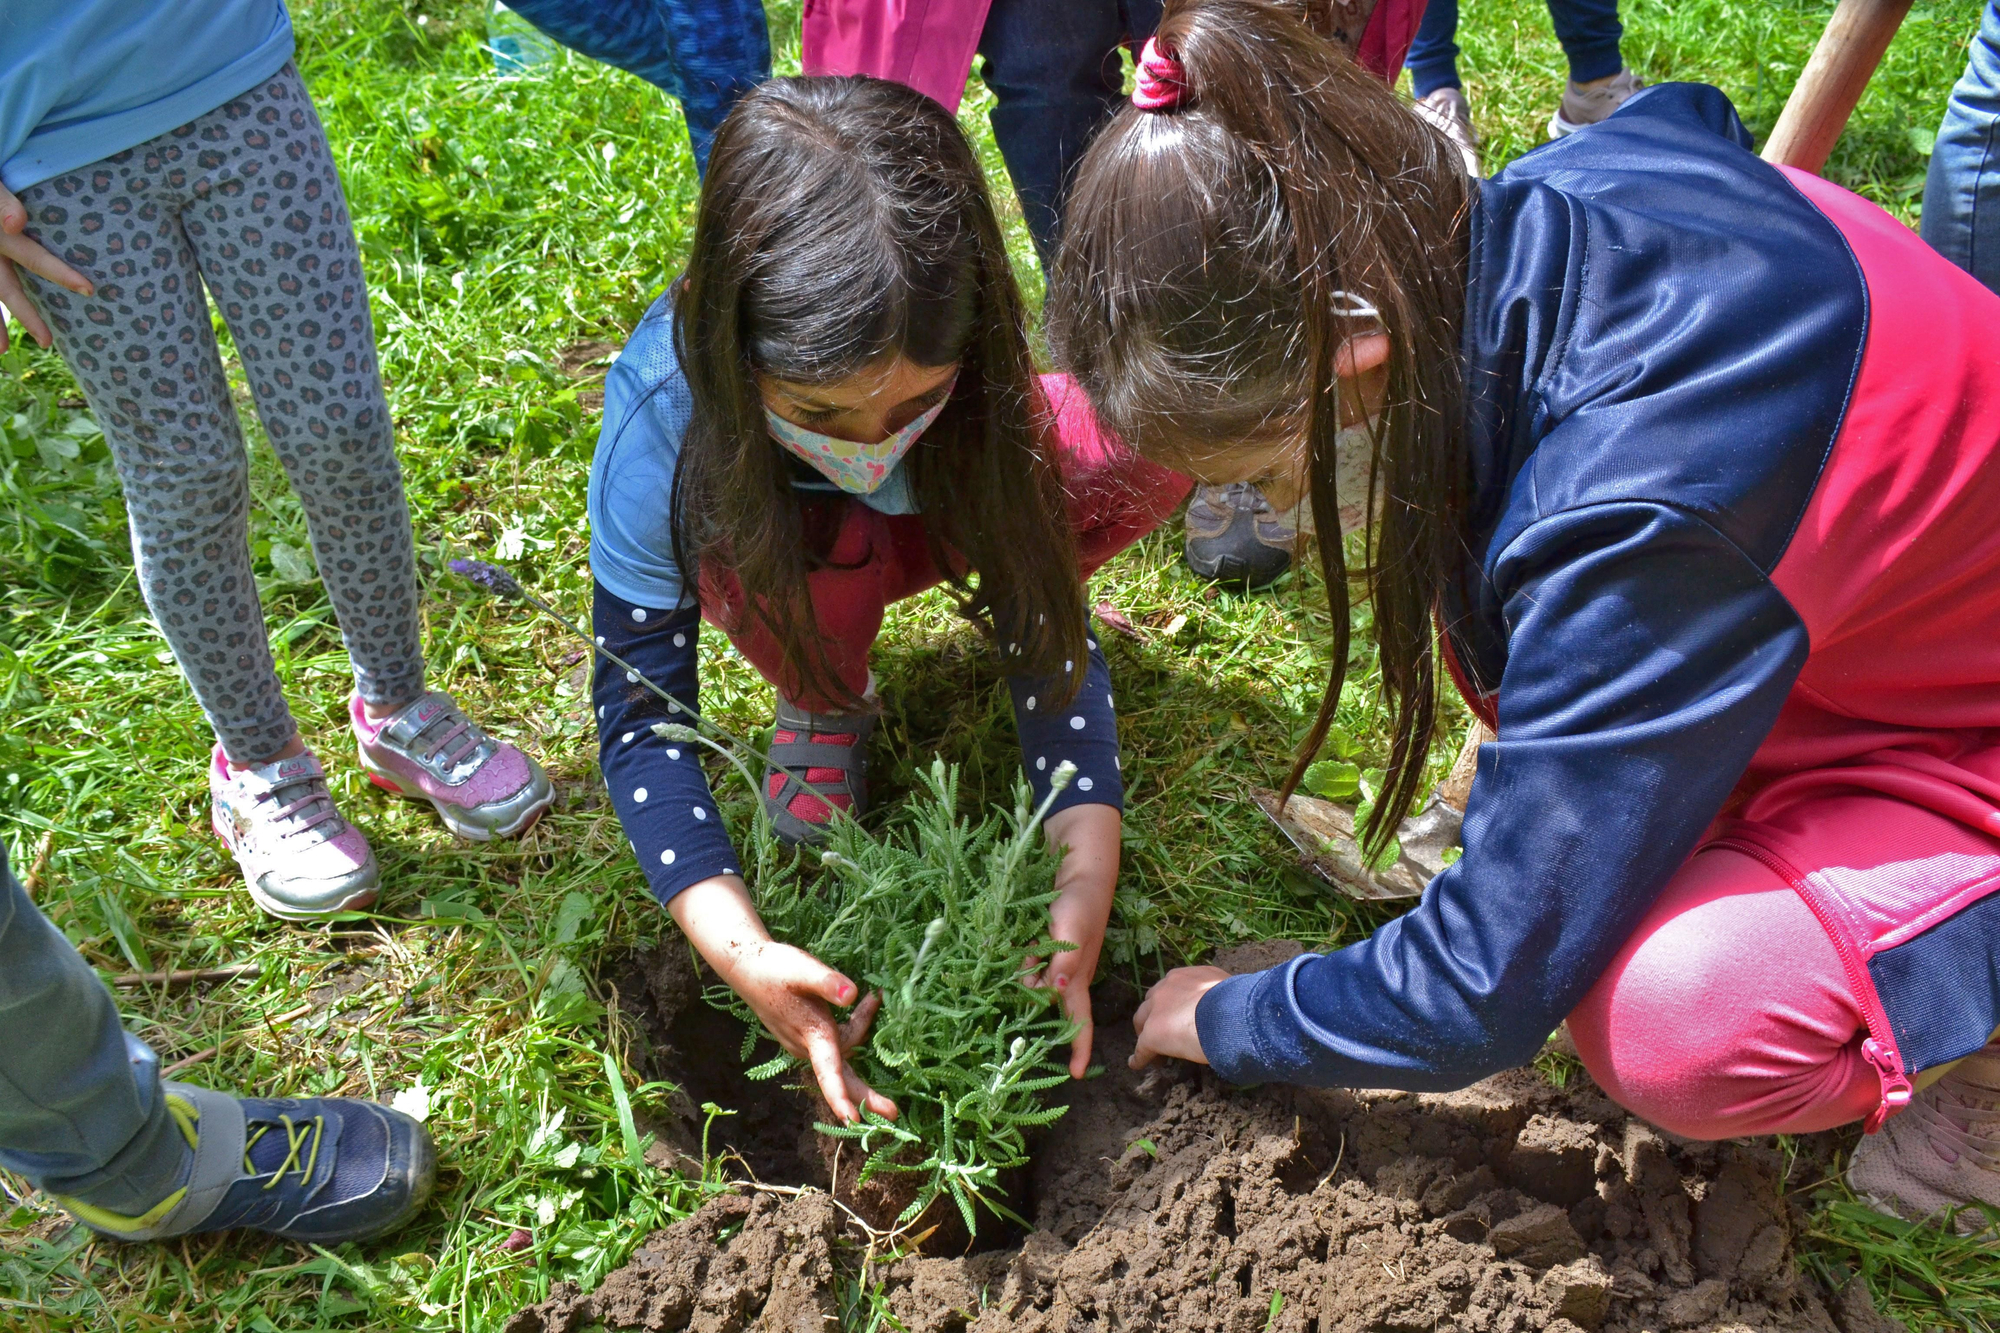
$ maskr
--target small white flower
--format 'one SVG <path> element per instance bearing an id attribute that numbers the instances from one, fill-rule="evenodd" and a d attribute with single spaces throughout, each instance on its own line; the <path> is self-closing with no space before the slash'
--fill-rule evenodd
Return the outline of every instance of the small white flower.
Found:
<path id="1" fill-rule="evenodd" d="M 644 608 L 634 607 L 631 612 L 631 616 L 634 621 L 642 623 L 647 619 L 647 612 Z"/>
<path id="2" fill-rule="evenodd" d="M 647 788 L 643 787 L 635 788 L 631 798 L 638 803 L 643 803 L 647 800 L 649 793 Z"/>
<path id="3" fill-rule="evenodd" d="M 404 1113 L 420 1123 L 427 1121 L 431 1108 L 432 1089 L 428 1088 L 420 1075 L 412 1086 L 396 1093 L 391 1102 L 392 1109 Z"/>
<path id="4" fill-rule="evenodd" d="M 676 854 L 674 850 L 670 848 L 662 851 L 660 855 L 660 861 L 663 866 L 671 866 L 674 862 L 676 858 Z"/>
<path id="5" fill-rule="evenodd" d="M 1082 730 L 1085 726 L 1085 719 L 1079 715 L 1070 717 L 1070 727 L 1075 730 Z"/>
<path id="6" fill-rule="evenodd" d="M 707 811 L 702 807 L 698 805 L 693 807 L 693 815 L 698 820 L 707 820 Z"/>
<path id="7" fill-rule="evenodd" d="M 1082 791 L 1088 791 L 1092 790 L 1094 783 L 1093 779 L 1088 776 L 1082 776 L 1077 781 L 1078 789 Z"/>

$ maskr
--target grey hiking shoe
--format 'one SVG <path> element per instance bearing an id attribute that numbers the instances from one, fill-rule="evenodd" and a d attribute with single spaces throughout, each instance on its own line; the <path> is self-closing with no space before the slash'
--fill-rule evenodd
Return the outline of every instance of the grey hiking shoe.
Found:
<path id="1" fill-rule="evenodd" d="M 1969 1235 L 1990 1225 L 1979 1203 L 2000 1209 L 2000 1043 L 1993 1043 L 1958 1063 L 1932 1085 L 1916 1094 L 1904 1112 L 1888 1120 L 1877 1134 L 1864 1138 L 1853 1154 L 1847 1176 L 1851 1189 L 1877 1209 L 1913 1220 L 1939 1219 L 1949 1210 L 1958 1207 L 1957 1228 Z"/>
<path id="2" fill-rule="evenodd" d="M 1643 80 L 1627 68 L 1607 77 L 1581 84 L 1570 82 L 1547 128 L 1550 139 L 1560 139 L 1607 118 L 1635 94 L 1646 86 Z"/>
<path id="3" fill-rule="evenodd" d="M 1258 488 L 1248 482 L 1198 487 L 1186 513 L 1184 556 L 1189 568 L 1199 577 L 1248 591 L 1266 587 L 1288 572 L 1297 547 L 1299 530 L 1292 516 L 1276 512 Z"/>
<path id="4" fill-rule="evenodd" d="M 430 1197 L 436 1174 L 435 1148 L 426 1129 L 414 1119 L 388 1107 L 349 1098 L 253 1099 L 170 1082 L 161 1085 L 169 1112 L 191 1151 L 181 1186 L 142 1216 L 125 1216 L 61 1195 L 56 1201 L 92 1229 L 121 1240 L 142 1241 L 241 1228 L 327 1245 L 385 1234 L 407 1221 Z"/>
<path id="5" fill-rule="evenodd" d="M 1468 102 L 1461 88 L 1449 86 L 1439 88 L 1412 103 L 1412 108 L 1419 117 L 1445 133 L 1459 150 L 1469 176 L 1479 178 L 1483 174 L 1478 149 L 1478 137 L 1472 121 Z"/>

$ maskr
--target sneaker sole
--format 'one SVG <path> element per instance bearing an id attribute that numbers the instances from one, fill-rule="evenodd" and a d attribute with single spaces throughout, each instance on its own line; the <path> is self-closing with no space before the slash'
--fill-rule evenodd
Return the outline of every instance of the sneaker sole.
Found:
<path id="1" fill-rule="evenodd" d="M 382 790 L 409 800 L 428 803 L 454 834 L 469 841 L 482 842 L 515 838 L 526 832 L 553 804 L 554 796 L 552 785 L 535 804 L 529 807 L 509 826 L 493 829 L 467 823 L 455 816 L 452 807 L 420 791 L 413 792 L 403 787 L 394 776 L 368 765 L 364 757 L 364 765 L 370 782 Z"/>
<path id="2" fill-rule="evenodd" d="M 285 903 L 267 894 L 256 881 L 224 824 L 211 812 L 211 829 L 236 861 L 246 889 L 257 906 L 268 915 L 290 922 L 310 922 L 321 921 L 346 912 L 361 910 L 375 903 L 379 895 L 379 883 L 364 885 L 336 904 L 321 908 L 306 909 Z"/>

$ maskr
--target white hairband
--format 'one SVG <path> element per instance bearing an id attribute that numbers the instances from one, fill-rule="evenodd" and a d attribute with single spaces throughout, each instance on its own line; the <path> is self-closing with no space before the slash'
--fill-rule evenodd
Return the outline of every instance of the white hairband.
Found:
<path id="1" fill-rule="evenodd" d="M 1332 293 L 1333 303 L 1333 313 L 1343 317 L 1379 318 L 1381 313 L 1378 307 L 1357 294 L 1341 289 L 1337 289 Z"/>

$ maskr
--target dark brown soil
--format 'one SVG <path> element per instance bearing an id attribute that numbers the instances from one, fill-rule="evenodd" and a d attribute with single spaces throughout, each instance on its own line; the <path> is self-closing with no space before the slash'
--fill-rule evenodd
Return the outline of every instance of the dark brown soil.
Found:
<path id="1" fill-rule="evenodd" d="M 1791 1170 L 1771 1140 L 1689 1144 L 1628 1117 L 1579 1073 L 1561 1090 L 1533 1070 L 1511 1071 L 1451 1095 L 1229 1087 L 1194 1067 L 1128 1071 L 1130 994 L 1105 987 L 1100 1040 L 1106 1075 L 1070 1087 L 1071 1110 L 1039 1144 L 1023 1209 L 1035 1230 L 998 1248 L 967 1255 L 926 1252 L 875 1270 L 891 1310 L 910 1333 L 1178 1333 L 1182 1330 L 1300 1333 L 1453 1329 L 1476 1333 L 1703 1330 L 1718 1333 L 1880 1333 L 1864 1291 L 1831 1298 L 1796 1270 L 1792 1246 L 1802 1213 L 1786 1189 L 1816 1182 L 1834 1139 L 1807 1140 Z M 568 1283 L 509 1322 L 506 1333 L 574 1333 L 592 1324 L 649 1330 L 828 1330 L 838 1318 L 835 1267 L 860 1262 L 840 1209 L 821 1191 L 774 1193 L 744 1189 L 657 1234 L 591 1295 Z M 723 1121 L 765 1184 L 825 1184 L 778 1170 L 781 1161 L 816 1168 L 771 1122 Z M 669 1077 L 720 1090 L 737 1062 L 734 1036 L 703 1049 L 660 1049 Z M 1262 946 L 1222 961 L 1244 968 L 1278 962 L 1285 949 Z M 655 1036 L 664 1036 L 700 1002 L 681 1006 Z M 768 1085 L 749 1085 L 768 1107 Z"/>

